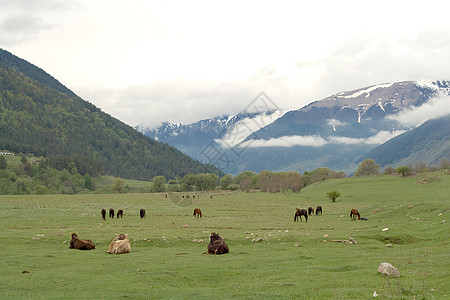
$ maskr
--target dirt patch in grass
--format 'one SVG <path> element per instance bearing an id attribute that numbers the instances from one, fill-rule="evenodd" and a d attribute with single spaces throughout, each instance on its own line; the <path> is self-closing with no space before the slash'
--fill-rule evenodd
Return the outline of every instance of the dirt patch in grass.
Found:
<path id="1" fill-rule="evenodd" d="M 407 235 L 391 236 L 375 236 L 374 239 L 378 240 L 383 243 L 388 244 L 397 244 L 401 245 L 412 244 L 420 241 L 419 239 L 413 236 L 406 234 Z"/>

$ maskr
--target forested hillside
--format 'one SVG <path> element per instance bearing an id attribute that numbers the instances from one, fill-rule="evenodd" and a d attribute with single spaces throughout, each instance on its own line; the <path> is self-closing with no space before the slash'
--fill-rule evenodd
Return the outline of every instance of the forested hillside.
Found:
<path id="1" fill-rule="evenodd" d="M 101 171 L 109 175 L 125 178 L 148 180 L 158 175 L 172 178 L 190 173 L 194 174 L 203 172 L 220 173 L 218 169 L 198 162 L 169 145 L 157 142 L 136 131 L 131 127 L 105 113 L 90 103 L 76 96 L 68 89 L 42 70 L 1 49 L 0 54 L 0 149 L 21 153 L 31 153 L 40 156 L 64 158 L 69 161 L 84 161 L 94 169 L 86 171 L 90 174 Z"/>

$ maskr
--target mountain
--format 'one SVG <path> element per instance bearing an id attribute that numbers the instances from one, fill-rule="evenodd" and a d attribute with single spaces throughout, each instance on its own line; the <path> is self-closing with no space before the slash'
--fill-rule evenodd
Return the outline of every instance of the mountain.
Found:
<path id="1" fill-rule="evenodd" d="M 427 121 L 418 127 L 410 131 L 404 133 L 396 137 L 377 147 L 365 155 L 365 158 L 369 158 L 373 159 L 382 166 L 393 165 L 391 166 L 412 165 L 418 162 L 423 162 L 427 165 L 438 165 L 444 159 L 450 160 L 450 115 Z"/>
<path id="2" fill-rule="evenodd" d="M 32 153 L 48 157 L 62 157 L 80 162 L 86 162 L 90 165 L 100 165 L 106 174 L 124 178 L 148 180 L 160 174 L 168 178 L 206 172 L 221 174 L 220 170 L 212 166 L 200 163 L 167 144 L 158 142 L 138 132 L 131 127 L 103 112 L 98 108 L 78 97 L 71 91 L 43 70 L 17 57 L 5 50 L 0 50 L 0 149 L 21 153 Z"/>
<path id="3" fill-rule="evenodd" d="M 262 170 L 303 172 L 321 167 L 328 167 L 333 170 L 351 173 L 359 162 L 358 159 L 378 146 L 396 136 L 412 129 L 416 126 L 401 121 L 396 117 L 401 113 L 414 108 L 419 108 L 437 97 L 450 94 L 450 81 L 402 81 L 398 82 L 379 84 L 350 91 L 341 92 L 311 103 L 302 108 L 271 116 L 270 122 L 256 122 L 264 125 L 238 136 L 245 123 L 240 119 L 226 127 L 218 134 L 210 129 L 210 124 L 216 125 L 215 118 L 200 121 L 202 127 L 197 124 L 177 125 L 166 124 L 152 131 L 155 138 L 161 137 L 168 143 L 184 151 L 191 151 L 187 147 L 192 144 L 193 136 L 204 136 L 201 144 L 203 148 L 188 153 L 197 159 L 213 163 L 227 173 L 236 174 L 245 170 L 258 172 Z M 213 150 L 217 153 L 215 161 L 205 156 L 206 150 Z M 254 120 L 263 120 L 260 114 L 252 116 Z M 162 136 L 157 135 L 164 132 Z"/>

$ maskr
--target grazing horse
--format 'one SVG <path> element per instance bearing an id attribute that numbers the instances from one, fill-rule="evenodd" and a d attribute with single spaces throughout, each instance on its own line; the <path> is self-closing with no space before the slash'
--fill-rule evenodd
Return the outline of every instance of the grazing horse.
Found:
<path id="1" fill-rule="evenodd" d="M 301 222 L 302 221 L 301 216 L 303 215 L 305 217 L 305 221 L 307 222 L 308 216 L 307 211 L 304 209 L 302 209 L 296 208 L 296 212 L 294 218 L 294 222 L 297 221 L 297 223 L 299 218 Z"/>
<path id="2" fill-rule="evenodd" d="M 71 234 L 72 240 L 71 239 L 70 244 L 69 249 L 90 250 L 95 249 L 95 244 L 90 240 L 85 240 L 78 238 L 78 237 L 77 233 L 73 233 Z"/>
<path id="3" fill-rule="evenodd" d="M 115 209 L 110 208 L 109 211 L 109 216 L 110 218 L 114 218 L 115 213 L 114 210 Z"/>
<path id="4" fill-rule="evenodd" d="M 356 217 L 358 217 L 358 220 L 361 220 L 360 214 L 357 209 L 351 209 L 350 218 L 351 216 L 352 220 L 356 220 Z"/>
<path id="5" fill-rule="evenodd" d="M 121 219 L 123 216 L 123 210 L 121 209 L 119 209 L 117 213 L 117 218 L 119 218 L 119 215 Z"/>
<path id="6" fill-rule="evenodd" d="M 145 216 L 145 212 L 146 214 L 145 209 L 140 209 L 140 218 L 144 218 Z"/>
<path id="7" fill-rule="evenodd" d="M 314 213 L 314 209 L 312 207 L 308 207 L 308 215 L 313 215 Z"/>
<path id="8" fill-rule="evenodd" d="M 321 206 L 317 206 L 316 209 L 315 214 L 318 215 L 320 211 L 321 216 L 322 214 L 322 207 Z"/>
<path id="9" fill-rule="evenodd" d="M 219 233 L 211 233 L 210 238 L 210 242 L 208 246 L 208 250 L 205 254 L 215 254 L 219 255 L 221 254 L 225 254 L 229 252 L 229 249 L 223 238 L 219 236 Z"/>
<path id="10" fill-rule="evenodd" d="M 198 217 L 202 218 L 202 213 L 200 208 L 195 208 L 193 214 L 194 217 Z"/>
<path id="11" fill-rule="evenodd" d="M 105 209 L 101 209 L 101 211 L 102 219 L 105 220 L 106 216 L 106 210 Z"/>

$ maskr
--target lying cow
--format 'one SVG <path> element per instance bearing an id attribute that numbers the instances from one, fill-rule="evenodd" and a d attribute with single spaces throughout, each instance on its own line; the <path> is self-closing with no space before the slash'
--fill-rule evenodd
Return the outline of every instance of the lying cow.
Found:
<path id="1" fill-rule="evenodd" d="M 77 233 L 73 233 L 71 234 L 72 238 L 72 241 L 71 239 L 69 249 L 90 250 L 95 249 L 95 244 L 90 240 L 85 240 L 78 238 L 78 237 Z"/>
<path id="2" fill-rule="evenodd" d="M 130 253 L 131 251 L 131 245 L 129 240 L 126 234 L 115 234 L 117 235 L 112 241 L 107 251 L 107 253 L 114 254 L 119 254 Z"/>
<path id="3" fill-rule="evenodd" d="M 208 251 L 205 253 L 210 254 L 216 254 L 220 255 L 221 254 L 225 254 L 229 252 L 229 249 L 227 245 L 223 239 L 219 235 L 219 233 L 212 233 L 210 236 L 210 242 L 208 246 Z"/>

